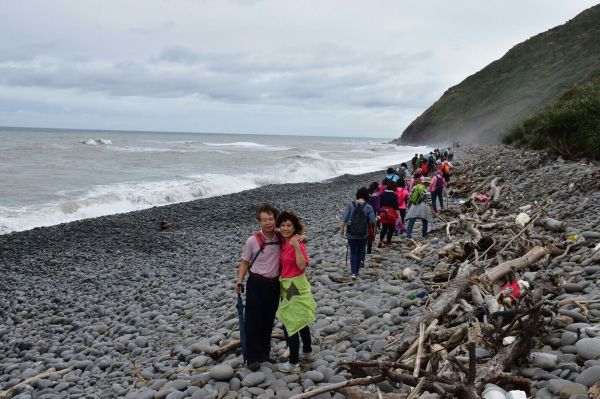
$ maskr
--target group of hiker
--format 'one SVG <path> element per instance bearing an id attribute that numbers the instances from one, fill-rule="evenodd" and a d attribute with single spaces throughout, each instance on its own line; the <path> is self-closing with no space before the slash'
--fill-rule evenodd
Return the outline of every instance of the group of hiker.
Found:
<path id="1" fill-rule="evenodd" d="M 244 311 L 240 310 L 240 332 L 244 357 L 249 369 L 256 371 L 264 361 L 275 363 L 270 357 L 272 329 L 276 318 L 282 323 L 289 354 L 289 361 L 278 364 L 279 371 L 287 373 L 300 373 L 300 361 L 314 361 L 309 325 L 316 320 L 316 306 L 305 271 L 309 262 L 303 234 L 303 227 L 297 215 L 288 211 L 280 212 L 269 204 L 264 204 L 256 210 L 256 218 L 261 228 L 246 240 L 242 253 L 235 289 L 240 304 L 245 281 L 246 302 Z M 389 167 L 381 183 L 374 182 L 357 190 L 354 201 L 347 204 L 341 219 L 340 234 L 347 238 L 350 255 L 351 279 L 358 279 L 361 266 L 364 262 L 366 253 L 371 253 L 376 234 L 379 229 L 379 247 L 390 245 L 393 235 L 405 233 L 410 240 L 416 219 L 422 220 L 422 237 L 427 238 L 428 224 L 432 217 L 427 195 L 430 191 L 433 211 L 437 212 L 436 202 L 444 209 L 443 193 L 448 185 L 452 166 L 450 162 L 451 153 L 450 149 L 441 152 L 437 149 L 428 154 L 434 157 L 433 166 L 424 172 L 421 165 L 431 163 L 415 153 L 412 163 L 412 170 L 403 162 L 397 170 Z"/>
<path id="2" fill-rule="evenodd" d="M 382 182 L 372 182 L 368 188 L 362 187 L 357 190 L 354 200 L 348 204 L 342 217 L 340 235 L 347 238 L 350 257 L 350 271 L 352 279 L 358 279 L 360 267 L 364 264 L 365 256 L 371 253 L 377 230 L 379 230 L 379 241 L 377 247 L 391 246 L 393 235 L 405 233 L 408 239 L 412 239 L 413 230 L 417 219 L 422 221 L 422 237 L 427 239 L 429 224 L 433 218 L 432 214 L 444 208 L 444 194 L 449 184 L 452 168 L 450 160 L 452 153 L 450 148 L 442 152 L 437 149 L 431 152 L 427 158 L 416 154 L 412 161 L 412 175 L 405 163 L 402 163 L 398 169 L 388 168 Z"/>

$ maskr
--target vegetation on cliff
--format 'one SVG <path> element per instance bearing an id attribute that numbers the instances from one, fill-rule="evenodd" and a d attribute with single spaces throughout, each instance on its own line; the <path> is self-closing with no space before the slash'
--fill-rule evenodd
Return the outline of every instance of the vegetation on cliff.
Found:
<path id="1" fill-rule="evenodd" d="M 524 145 L 537 149 L 548 149 L 567 157 L 574 157 L 585 156 L 600 159 L 600 76 L 589 81 L 575 86 L 562 95 L 555 103 L 518 124 L 503 138 L 503 143 L 507 144 Z"/>

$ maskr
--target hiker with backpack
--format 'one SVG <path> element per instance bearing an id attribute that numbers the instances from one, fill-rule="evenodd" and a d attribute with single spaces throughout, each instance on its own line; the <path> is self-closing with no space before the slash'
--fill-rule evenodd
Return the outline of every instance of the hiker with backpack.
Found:
<path id="1" fill-rule="evenodd" d="M 410 177 L 410 172 L 406 163 L 401 163 L 400 167 L 398 170 L 398 174 L 400 178 L 399 180 L 404 180 L 409 177 Z"/>
<path id="2" fill-rule="evenodd" d="M 437 213 L 436 200 L 439 199 L 440 209 L 444 209 L 443 196 L 444 191 L 446 187 L 446 182 L 444 178 L 441 170 L 438 170 L 432 179 L 431 183 L 429 187 L 429 191 L 431 192 L 431 198 L 433 211 Z"/>
<path id="3" fill-rule="evenodd" d="M 418 154 L 415 154 L 413 158 L 411 160 L 412 171 L 414 174 L 414 172 L 417 168 Z"/>
<path id="4" fill-rule="evenodd" d="M 448 185 L 449 185 L 450 179 L 450 177 L 452 170 L 453 165 L 447 159 L 442 162 L 442 170 L 443 176 L 447 184 Z"/>
<path id="5" fill-rule="evenodd" d="M 427 166 L 428 172 L 430 175 L 434 173 L 434 168 L 436 160 L 433 152 L 430 152 L 427 159 Z"/>
<path id="6" fill-rule="evenodd" d="M 422 182 L 424 181 L 424 177 L 421 170 L 419 169 L 417 169 L 414 174 L 413 178 L 410 179 L 409 190 L 411 193 L 414 187 L 418 182 Z"/>
<path id="7" fill-rule="evenodd" d="M 340 235 L 347 238 L 350 251 L 351 269 L 351 275 L 352 279 L 358 279 L 360 264 L 364 259 L 368 236 L 368 232 L 369 224 L 375 224 L 378 218 L 375 214 L 372 206 L 368 203 L 369 199 L 369 192 L 366 187 L 362 187 L 356 191 L 356 200 L 348 204 L 342 217 L 342 223 L 340 227 Z"/>
<path id="8" fill-rule="evenodd" d="M 376 182 L 372 182 L 368 188 L 369 196 L 369 203 L 373 208 L 375 215 L 379 214 L 380 206 L 380 197 L 379 184 Z M 376 224 L 369 224 L 369 229 L 368 233 L 367 246 L 366 254 L 372 254 L 372 245 L 374 241 L 375 235 L 375 230 Z"/>
<path id="9" fill-rule="evenodd" d="M 237 281 L 235 285 L 235 292 L 239 294 L 243 291 L 244 278 L 248 275 L 246 285 L 245 330 L 246 352 L 245 356 L 249 369 L 253 371 L 258 370 L 262 361 L 270 361 L 271 335 L 279 302 L 280 288 L 279 284 L 281 245 L 282 239 L 280 233 L 276 231 L 276 220 L 279 214 L 278 210 L 269 204 L 263 204 L 256 210 L 256 217 L 261 228 L 247 239 L 242 252 Z M 303 241 L 304 237 L 300 235 L 299 240 Z"/>
<path id="10" fill-rule="evenodd" d="M 416 219 L 421 219 L 423 225 L 422 232 L 423 239 L 427 237 L 428 227 L 428 223 L 432 218 L 430 208 L 426 201 L 427 197 L 427 190 L 424 181 L 415 180 L 415 185 L 411 191 L 409 198 L 409 208 L 405 219 L 408 221 L 407 230 L 407 238 L 412 240 L 412 233 Z"/>
<path id="11" fill-rule="evenodd" d="M 378 247 L 381 248 L 384 244 L 384 238 L 386 238 L 385 245 L 391 245 L 391 240 L 395 230 L 397 220 L 400 216 L 397 194 L 396 193 L 397 185 L 394 181 L 389 181 L 385 191 L 381 196 L 380 203 L 381 207 L 379 215 L 380 215 L 380 221 L 382 225 Z"/>
<path id="12" fill-rule="evenodd" d="M 408 205 L 408 201 L 410 193 L 406 186 L 406 182 L 402 178 L 398 183 L 398 187 L 396 191 L 400 216 L 403 225 L 405 222 L 405 218 Z"/>
<path id="13" fill-rule="evenodd" d="M 281 301 L 276 314 L 278 319 L 282 322 L 285 337 L 290 353 L 288 362 L 278 364 L 278 370 L 285 373 L 300 373 L 299 360 L 314 361 L 314 354 L 312 350 L 309 324 L 316 320 L 316 305 L 311 290 L 311 286 L 305 275 L 306 268 L 308 264 L 308 257 L 304 243 L 298 240 L 298 235 L 302 233 L 303 227 L 295 213 L 283 211 L 278 217 L 276 225 L 279 229 L 282 238 L 281 255 L 281 273 L 279 279 L 281 287 Z M 300 356 L 300 338 L 302 341 L 303 351 Z"/>
<path id="14" fill-rule="evenodd" d="M 397 182 L 399 178 L 399 176 L 397 175 L 392 167 L 389 167 L 386 172 L 386 176 L 385 178 L 391 181 Z"/>

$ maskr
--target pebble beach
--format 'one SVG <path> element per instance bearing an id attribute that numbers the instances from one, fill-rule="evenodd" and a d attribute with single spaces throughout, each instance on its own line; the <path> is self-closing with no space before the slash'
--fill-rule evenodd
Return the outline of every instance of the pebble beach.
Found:
<path id="1" fill-rule="evenodd" d="M 400 234 L 391 248 L 376 248 L 366 260 L 361 279 L 352 282 L 346 259 L 346 240 L 339 236 L 340 215 L 358 188 L 385 177 L 383 171 L 359 175 L 344 175 L 325 182 L 271 185 L 239 193 L 0 235 L 0 398 L 137 398 L 141 399 L 220 398 L 287 398 L 323 385 L 345 381 L 352 376 L 338 364 L 346 360 L 375 359 L 439 293 L 424 277 L 437 270 L 455 267 L 438 252 L 450 242 L 443 219 L 436 217 L 426 242 L 420 235 L 420 221 L 415 228 L 414 240 L 428 245 L 419 261 L 405 255 L 415 247 Z M 528 238 L 558 245 L 571 244 L 564 257 L 551 259 L 520 274 L 533 284 L 541 268 L 556 278 L 556 293 L 549 299 L 554 313 L 545 328 L 536 335 L 529 354 L 511 367 L 510 373 L 531 380 L 530 397 L 585 399 L 600 377 L 600 169 L 591 162 L 567 161 L 540 153 L 487 145 L 458 151 L 455 156 L 456 178 L 476 173 L 501 175 L 506 183 L 501 197 L 504 210 L 514 219 L 522 207 L 543 202 L 547 216 L 563 221 L 567 227 L 560 233 L 533 226 Z M 258 227 L 253 212 L 263 201 L 297 213 L 305 225 L 310 261 L 307 271 L 317 306 L 317 320 L 311 327 L 316 360 L 302 365 L 302 373 L 285 375 L 277 371 L 276 364 L 265 362 L 256 373 L 245 368 L 240 350 L 231 351 L 214 360 L 211 356 L 216 350 L 240 338 L 234 288 L 243 243 Z M 410 387 L 383 382 L 376 387 L 384 393 L 408 393 Z M 285 340 L 273 339 L 273 358 L 282 358 L 286 349 Z M 481 160 L 481 169 L 460 169 L 466 160 Z M 315 396 L 319 398 L 344 398 L 343 393 L 333 392 Z M 160 230 L 161 219 L 173 224 L 169 230 Z M 420 398 L 438 398 L 436 393 L 422 392 Z M 493 355 L 482 349 L 478 353 L 483 357 Z M 272 332 L 283 333 L 279 322 Z M 451 200 L 451 206 L 458 206 L 458 198 Z"/>

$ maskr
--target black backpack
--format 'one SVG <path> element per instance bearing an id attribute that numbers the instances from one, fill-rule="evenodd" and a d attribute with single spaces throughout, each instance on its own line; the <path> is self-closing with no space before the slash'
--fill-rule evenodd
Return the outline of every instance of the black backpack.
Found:
<path id="1" fill-rule="evenodd" d="M 359 236 L 363 236 L 367 234 L 368 230 L 368 220 L 366 215 L 364 211 L 365 204 L 353 202 L 354 204 L 354 209 L 351 215 L 350 223 L 348 227 L 348 233 L 352 235 Z"/>

